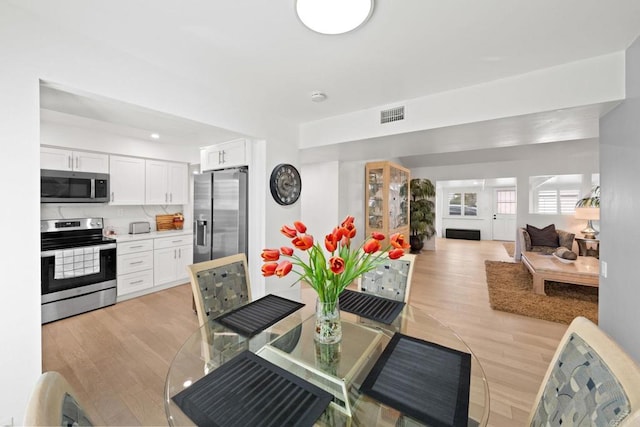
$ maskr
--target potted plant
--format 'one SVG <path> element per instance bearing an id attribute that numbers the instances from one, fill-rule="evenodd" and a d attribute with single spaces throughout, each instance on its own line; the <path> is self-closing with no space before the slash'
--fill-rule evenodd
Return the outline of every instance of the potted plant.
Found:
<path id="1" fill-rule="evenodd" d="M 434 184 L 428 179 L 422 179 L 416 178 L 410 180 L 410 192 L 411 196 L 410 209 L 410 235 L 411 253 L 419 253 L 424 246 L 424 240 L 430 238 L 436 234 L 435 225 L 435 206 L 432 199 L 436 194 Z"/>
<path id="2" fill-rule="evenodd" d="M 590 195 L 582 198 L 576 203 L 576 207 L 595 207 L 599 208 L 600 202 L 600 186 L 598 185 L 593 188 Z"/>

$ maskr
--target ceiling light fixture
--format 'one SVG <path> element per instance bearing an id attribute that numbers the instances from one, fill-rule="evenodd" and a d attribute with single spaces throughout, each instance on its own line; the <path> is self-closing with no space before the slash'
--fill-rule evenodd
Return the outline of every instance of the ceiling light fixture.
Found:
<path id="1" fill-rule="evenodd" d="M 353 30 L 361 26 L 368 20 L 372 13 L 374 4 L 374 0 L 296 0 L 296 11 L 298 16 L 304 25 L 310 29 L 318 33 L 331 35 L 342 34 Z"/>
<path id="2" fill-rule="evenodd" d="M 153 139 L 159 139 L 160 137 L 161 136 L 157 133 L 154 133 L 150 134 L 150 137 Z"/>

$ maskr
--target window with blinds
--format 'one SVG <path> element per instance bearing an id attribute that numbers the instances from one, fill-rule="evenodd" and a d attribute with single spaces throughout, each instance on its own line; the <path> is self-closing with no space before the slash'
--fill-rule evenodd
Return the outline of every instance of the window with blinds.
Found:
<path id="1" fill-rule="evenodd" d="M 579 189 L 560 189 L 558 190 L 541 190 L 537 191 L 536 202 L 536 213 L 545 214 L 565 214 L 572 215 L 575 211 L 575 204 L 577 203 L 579 196 Z"/>

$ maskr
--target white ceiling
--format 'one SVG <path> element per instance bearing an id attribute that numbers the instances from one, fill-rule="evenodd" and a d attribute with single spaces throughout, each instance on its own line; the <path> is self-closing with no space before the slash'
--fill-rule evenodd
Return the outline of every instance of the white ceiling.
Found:
<path id="1" fill-rule="evenodd" d="M 124 52 L 216 91 L 219 103 L 227 102 L 274 118 L 298 124 L 449 90 L 586 58 L 624 50 L 640 34 L 640 1 L 636 0 L 481 0 L 377 0 L 372 17 L 364 27 L 346 35 L 326 36 L 307 30 L 295 16 L 295 0 L 180 1 L 156 0 L 152 3 L 140 0 L 7 0 L 13 4 L 82 37 Z M 565 112 L 556 116 L 514 118 L 523 130 L 517 137 L 541 142 L 540 129 L 548 125 L 557 130 L 557 123 L 579 119 L 592 111 Z M 123 115 L 96 108 L 94 119 L 114 122 L 121 126 L 146 129 L 155 123 L 170 121 L 179 134 L 182 122 L 143 112 L 127 111 L 126 118 L 135 118 L 135 123 L 122 123 Z M 512 137 L 514 120 L 482 126 L 481 132 L 495 132 Z M 51 109 L 72 114 L 63 102 L 44 99 Z M 328 97 L 324 103 L 311 103 L 310 94 L 317 90 L 324 91 Z M 222 139 L 236 135 L 219 129 L 208 129 Z M 185 121 L 185 132 L 191 132 L 200 125 Z M 590 136 L 592 128 L 582 131 Z"/>

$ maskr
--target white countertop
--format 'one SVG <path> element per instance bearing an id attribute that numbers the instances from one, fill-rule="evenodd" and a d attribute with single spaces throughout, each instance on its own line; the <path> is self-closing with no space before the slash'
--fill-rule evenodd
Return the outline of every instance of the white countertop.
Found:
<path id="1" fill-rule="evenodd" d="M 149 233 L 133 234 L 125 234 L 114 236 L 109 237 L 115 237 L 117 242 L 128 242 L 140 240 L 155 239 L 153 238 L 176 236 L 193 235 L 193 229 L 184 229 L 182 230 L 156 231 L 153 231 Z"/>

